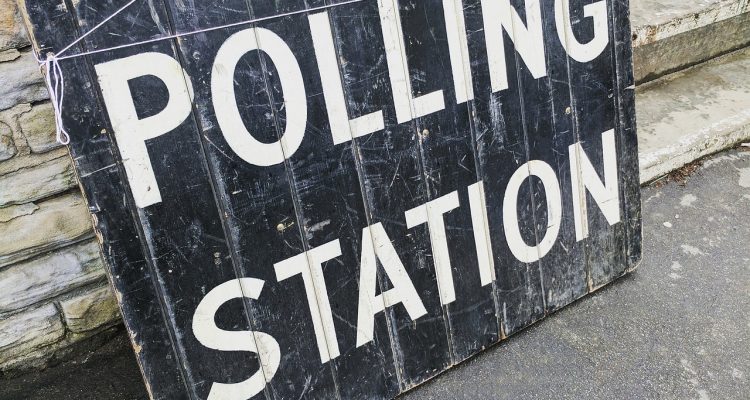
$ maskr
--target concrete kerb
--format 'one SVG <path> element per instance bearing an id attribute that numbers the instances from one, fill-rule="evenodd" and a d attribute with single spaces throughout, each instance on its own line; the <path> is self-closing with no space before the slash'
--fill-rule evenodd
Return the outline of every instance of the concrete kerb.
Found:
<path id="1" fill-rule="evenodd" d="M 738 143 L 750 141 L 750 79 L 750 48 L 746 48 L 695 67 L 638 87 L 636 94 L 636 106 L 638 122 L 639 151 L 641 183 L 649 182 L 703 157 L 732 147 Z"/>

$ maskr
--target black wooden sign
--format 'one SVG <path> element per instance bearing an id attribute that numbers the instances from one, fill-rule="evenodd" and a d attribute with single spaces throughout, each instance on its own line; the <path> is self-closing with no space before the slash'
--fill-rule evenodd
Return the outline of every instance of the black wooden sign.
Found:
<path id="1" fill-rule="evenodd" d="M 202 399 L 393 398 L 635 268 L 641 253 L 640 206 L 628 0 L 206 0 L 35 0 L 22 4 L 37 52 L 50 70 L 70 148 L 109 266 L 109 274 L 151 396 L 156 399 Z"/>

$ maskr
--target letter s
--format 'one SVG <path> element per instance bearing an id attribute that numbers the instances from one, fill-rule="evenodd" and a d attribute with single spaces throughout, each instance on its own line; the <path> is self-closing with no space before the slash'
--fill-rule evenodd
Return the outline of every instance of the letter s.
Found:
<path id="1" fill-rule="evenodd" d="M 274 376 L 280 364 L 280 348 L 278 343 L 272 336 L 262 332 L 252 331 L 226 331 L 217 327 L 215 321 L 215 314 L 220 307 L 229 300 L 245 297 L 253 299 L 258 299 L 265 281 L 253 278 L 244 278 L 228 281 L 211 290 L 200 302 L 195 312 L 192 325 L 194 335 L 201 344 L 209 348 L 222 351 L 247 351 L 257 353 L 262 367 L 247 380 L 235 384 L 213 383 L 209 393 L 208 400 L 246 400 L 258 394 Z"/>

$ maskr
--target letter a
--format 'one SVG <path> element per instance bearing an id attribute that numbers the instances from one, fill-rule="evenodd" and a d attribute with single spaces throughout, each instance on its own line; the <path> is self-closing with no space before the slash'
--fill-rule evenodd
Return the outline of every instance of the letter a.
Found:
<path id="1" fill-rule="evenodd" d="M 378 223 L 363 229 L 359 295 L 359 301 L 357 331 L 357 348 L 373 340 L 374 320 L 375 314 L 382 312 L 388 307 L 403 303 L 411 319 L 415 320 L 426 314 L 427 312 L 421 300 L 398 255 L 381 223 Z M 376 273 L 377 269 L 376 258 L 380 261 L 388 277 L 394 288 L 375 296 L 376 290 Z"/>

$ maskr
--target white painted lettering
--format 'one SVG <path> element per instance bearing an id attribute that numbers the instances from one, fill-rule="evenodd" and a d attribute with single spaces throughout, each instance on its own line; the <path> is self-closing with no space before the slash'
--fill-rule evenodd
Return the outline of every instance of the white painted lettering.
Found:
<path id="1" fill-rule="evenodd" d="M 417 118 L 445 109 L 443 91 L 439 90 L 414 98 L 411 85 L 410 78 L 404 46 L 404 38 L 402 30 L 400 16 L 396 0 L 378 0 L 379 11 L 389 73 L 393 95 L 396 114 L 398 123 L 408 122 L 413 118 Z"/>
<path id="2" fill-rule="evenodd" d="M 236 154 L 248 163 L 259 166 L 269 166 L 279 164 L 294 154 L 302 142 L 306 128 L 307 114 L 307 102 L 304 84 L 298 62 L 286 43 L 277 35 L 271 31 L 263 28 L 250 28 L 233 34 L 224 42 L 218 52 L 212 69 L 211 82 L 212 97 L 217 120 L 227 142 Z M 238 62 L 247 52 L 261 50 L 267 54 L 274 64 L 278 73 L 283 93 L 286 116 L 286 128 L 278 143 L 263 143 L 254 138 L 244 125 L 237 104 L 234 87 L 235 83 L 235 70 Z"/>
<path id="3" fill-rule="evenodd" d="M 463 7 L 463 0 L 443 0 L 443 4 L 452 73 L 455 88 L 457 104 L 461 104 L 474 98 L 467 37 Z"/>
<path id="4" fill-rule="evenodd" d="M 545 256 L 552 248 L 559 232 L 562 215 L 562 206 L 561 193 L 558 180 L 554 171 L 549 164 L 538 160 L 531 160 L 519 168 L 512 176 L 506 188 L 503 205 L 503 216 L 506 240 L 513 255 L 519 260 L 526 263 L 534 262 Z M 517 202 L 520 189 L 523 183 L 527 183 L 532 175 L 538 177 L 542 182 L 545 192 L 547 208 L 547 228 L 544 236 L 536 246 L 530 246 L 525 243 L 520 231 L 518 217 L 518 207 Z"/>
<path id="5" fill-rule="evenodd" d="M 571 178 L 576 236 L 577 242 L 589 236 L 587 205 L 585 193 L 587 189 L 611 226 L 620 222 L 620 211 L 617 160 L 614 130 L 610 130 L 602 133 L 604 173 L 604 183 L 602 181 L 579 142 L 569 146 Z"/>
<path id="6" fill-rule="evenodd" d="M 278 263 L 274 264 L 277 280 L 282 281 L 297 275 L 302 275 L 308 304 L 321 360 L 323 364 L 340 355 L 336 333 L 327 289 L 323 273 L 322 264 L 341 255 L 340 240 L 335 240 Z"/>
<path id="7" fill-rule="evenodd" d="M 250 278 L 244 278 L 228 281 L 211 290 L 200 302 L 193 317 L 192 328 L 195 337 L 202 345 L 214 350 L 225 351 L 244 351 L 257 353 L 262 367 L 245 381 L 231 384 L 219 383 L 213 383 L 208 396 L 208 400 L 244 400 L 252 397 L 261 392 L 275 374 L 280 364 L 281 354 L 279 345 L 275 338 L 263 332 L 251 331 L 229 331 L 218 328 L 215 322 L 215 314 L 222 305 L 230 300 L 244 297 L 257 300 L 265 283 L 261 280 Z"/>
<path id="8" fill-rule="evenodd" d="M 385 311 L 385 307 L 389 307 L 402 303 L 412 320 L 416 320 L 427 313 L 423 303 L 420 298 L 398 255 L 381 223 L 377 223 L 363 229 L 360 276 L 357 334 L 356 345 L 359 347 L 373 340 L 374 318 L 376 314 Z M 379 260 L 393 287 L 386 291 L 376 296 L 376 286 L 377 260 Z"/>
<path id="9" fill-rule="evenodd" d="M 444 219 L 444 214 L 459 207 L 459 202 L 458 193 L 454 191 L 448 194 L 427 203 L 409 210 L 405 214 L 407 225 L 409 229 L 427 222 L 429 230 L 434 263 L 435 263 L 436 275 L 441 303 L 445 305 L 453 302 L 456 298 L 446 233 Z"/>
<path id="10" fill-rule="evenodd" d="M 481 181 L 469 186 L 468 189 L 473 231 L 474 236 L 479 268 L 481 285 L 485 286 L 496 280 L 496 275 L 490 238 L 489 225 L 486 212 L 487 208 L 486 204 L 484 186 L 483 182 Z"/>
<path id="11" fill-rule="evenodd" d="M 169 55 L 153 52 L 147 52 L 99 64 L 95 66 L 103 97 L 114 132 L 134 199 L 137 207 L 142 208 L 162 202 L 162 198 L 146 146 L 146 141 L 158 137 L 175 129 L 190 115 L 192 104 L 192 85 L 190 79 L 177 61 Z M 170 96 L 165 109 L 154 115 L 139 120 L 128 81 L 142 76 L 154 76 L 163 82 Z"/>
<path id="12" fill-rule="evenodd" d="M 349 119 L 344 94 L 343 86 L 339 70 L 329 19 L 328 11 L 309 16 L 310 27 L 322 84 L 334 145 L 348 142 L 353 138 L 365 136 L 371 133 L 385 129 L 382 111 L 373 112 L 353 119 Z"/>
<path id="13" fill-rule="evenodd" d="M 569 0 L 555 0 L 555 15 L 557 35 L 563 47 L 570 56 L 575 60 L 582 63 L 588 62 L 593 60 L 604 51 L 609 41 L 609 35 L 607 11 L 607 5 L 605 0 L 603 0 L 590 4 L 584 5 L 584 16 L 588 18 L 593 18 L 594 34 L 594 38 L 587 43 L 583 44 L 577 41 L 571 25 Z"/>
<path id="14" fill-rule="evenodd" d="M 536 0 L 525 0 L 526 7 L 525 14 L 527 25 L 524 24 L 518 13 L 513 7 L 509 0 L 482 0 L 482 9 L 488 60 L 490 68 L 491 87 L 494 93 L 508 88 L 508 81 L 507 64 L 503 34 L 503 30 L 507 31 L 516 49 L 534 78 L 538 79 L 547 75 L 545 59 L 545 53 L 540 1 Z"/>

